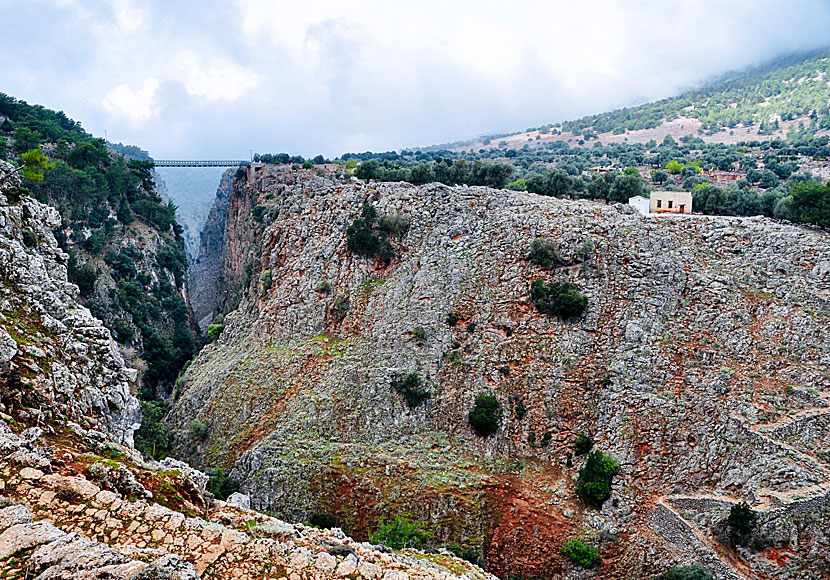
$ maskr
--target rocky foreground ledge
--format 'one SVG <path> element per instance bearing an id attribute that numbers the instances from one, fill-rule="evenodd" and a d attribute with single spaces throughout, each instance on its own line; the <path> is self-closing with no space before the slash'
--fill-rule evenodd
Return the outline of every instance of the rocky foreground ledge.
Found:
<path id="1" fill-rule="evenodd" d="M 190 580 L 200 578 L 320 580 L 339 578 L 393 580 L 485 580 L 495 578 L 469 563 L 447 554 L 412 551 L 394 552 L 388 548 L 354 541 L 338 529 L 322 530 L 298 524 L 291 525 L 260 513 L 213 501 L 204 491 L 204 476 L 176 461 L 145 465 L 133 451 L 78 427 L 45 438 L 40 428 L 29 428 L 18 435 L 0 422 L 0 492 L 3 496 L 0 511 L 0 578 L 76 579 L 89 578 Z"/>

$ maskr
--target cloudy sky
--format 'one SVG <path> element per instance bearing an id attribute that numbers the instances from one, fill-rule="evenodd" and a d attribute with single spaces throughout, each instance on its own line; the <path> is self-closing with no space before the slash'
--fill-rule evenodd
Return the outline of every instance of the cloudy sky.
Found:
<path id="1" fill-rule="evenodd" d="M 399 149 L 464 139 L 487 133 L 512 131 L 669 96 L 723 72 L 758 64 L 783 53 L 830 45 L 830 0 L 477 0 L 473 1 L 277 0 L 0 0 L 0 92 L 66 112 L 95 134 L 146 148 L 156 158 L 248 158 L 249 150 L 335 156 L 347 151 Z"/>

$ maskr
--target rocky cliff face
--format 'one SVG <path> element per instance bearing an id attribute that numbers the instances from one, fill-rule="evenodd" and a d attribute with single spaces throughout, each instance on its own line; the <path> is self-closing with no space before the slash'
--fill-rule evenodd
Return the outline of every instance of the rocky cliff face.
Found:
<path id="1" fill-rule="evenodd" d="M 338 529 L 324 530 L 288 523 L 238 506 L 248 498 L 238 495 L 234 505 L 217 501 L 206 491 L 207 476 L 176 460 L 147 461 L 132 446 L 139 419 L 138 400 L 129 393 L 137 373 L 127 368 L 108 330 L 75 300 L 79 288 L 67 281 L 67 254 L 60 249 L 52 232 L 62 224 L 57 211 L 24 195 L 18 199 L 15 180 L 0 192 L 0 477 L 0 576 L 7 578 L 109 578 L 115 580 L 191 580 L 209 578 L 329 580 L 344 577 L 371 580 L 495 580 L 492 576 L 448 553 L 394 552 L 388 548 L 354 541 Z M 0 161 L 0 175 L 5 176 L 12 167 Z"/>
<path id="2" fill-rule="evenodd" d="M 232 468 L 255 507 L 294 521 L 323 513 L 362 538 L 399 514 L 421 522 L 432 543 L 483 556 L 491 571 L 520 578 L 560 574 L 581 578 L 560 552 L 564 539 L 583 536 L 598 547 L 604 560 L 598 576 L 612 578 L 648 577 L 675 563 L 704 562 L 721 578 L 811 578 L 828 572 L 830 460 L 825 452 L 830 414 L 830 244 L 826 233 L 755 218 L 644 218 L 626 207 L 564 201 L 522 193 L 465 187 L 345 184 L 279 167 L 267 167 L 253 184 L 237 182 L 229 200 L 221 276 L 229 288 L 238 283 L 239 308 L 226 317 L 226 330 L 190 366 L 169 422 L 175 430 L 178 451 L 202 465 Z M 409 232 L 391 239 L 394 257 L 389 264 L 351 254 L 344 233 L 368 201 L 383 215 L 407 216 Z M 598 510 L 588 508 L 575 496 L 575 481 L 585 456 L 573 457 L 574 440 L 584 432 L 620 463 L 609 500 Z M 529 296 L 532 279 L 574 282 L 589 299 L 586 313 L 571 321 L 539 314 Z M 729 548 L 716 538 L 731 505 L 746 499 L 759 514 L 752 547 Z M 497 433 L 484 439 L 471 431 L 467 416 L 478 394 L 494 394 L 503 410 Z M 546 272 L 527 259 L 531 242 L 539 236 L 554 242 L 560 265 Z M 432 396 L 412 409 L 392 384 L 414 372 Z M 208 437 L 197 436 L 189 425 L 197 418 L 208 425 Z M 452 327 L 445 320 L 452 311 L 460 321 Z"/>
<path id="3" fill-rule="evenodd" d="M 220 309 L 222 259 L 228 203 L 232 184 L 236 170 L 228 170 L 223 174 L 216 194 L 216 198 L 211 208 L 204 226 L 199 236 L 198 256 L 190 268 L 188 288 L 190 302 L 197 325 L 204 332 L 217 315 L 222 313 Z"/>
<path id="4" fill-rule="evenodd" d="M 62 224 L 57 211 L 26 196 L 11 204 L 6 194 L 19 184 L 10 180 L 0 194 L 0 357 L 2 416 L 7 422 L 44 425 L 70 419 L 108 434 L 115 441 L 132 445 L 134 431 L 140 426 L 139 403 L 131 393 L 131 383 L 136 379 L 136 371 L 126 367 L 118 348 L 107 329 L 76 301 L 79 289 L 67 280 L 67 256 L 58 246 L 53 233 Z M 12 168 L 9 164 L 0 161 L 0 172 L 5 173 Z"/>

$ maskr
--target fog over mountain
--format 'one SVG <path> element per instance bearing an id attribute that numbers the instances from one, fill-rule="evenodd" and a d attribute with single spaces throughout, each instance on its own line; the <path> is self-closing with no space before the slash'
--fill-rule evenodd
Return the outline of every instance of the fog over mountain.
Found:
<path id="1" fill-rule="evenodd" d="M 830 4 L 827 0 L 663 2 L 658 0 L 569 2 L 447 2 L 392 3 L 367 0 L 348 2 L 319 1 L 302 4 L 270 0 L 179 2 L 120 0 L 43 0 L 28 3 L 0 0 L 5 30 L 0 41 L 0 90 L 19 98 L 63 110 L 95 134 L 146 147 L 154 157 L 247 157 L 250 150 L 336 155 L 346 151 L 396 149 L 468 138 L 479 134 L 516 130 L 665 97 L 728 71 L 759 64 L 781 54 L 830 45 Z"/>

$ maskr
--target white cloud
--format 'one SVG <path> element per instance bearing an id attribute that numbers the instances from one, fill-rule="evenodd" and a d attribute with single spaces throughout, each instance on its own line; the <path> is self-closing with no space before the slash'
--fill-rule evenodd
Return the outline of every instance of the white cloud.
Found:
<path id="1" fill-rule="evenodd" d="M 129 85 L 125 84 L 118 85 L 109 91 L 104 98 L 102 104 L 104 108 L 113 118 L 125 120 L 132 125 L 136 125 L 147 122 L 157 115 L 158 111 L 155 101 L 156 93 L 160 86 L 160 82 L 154 78 L 146 78 L 140 90 L 132 90 Z"/>
<path id="2" fill-rule="evenodd" d="M 128 33 L 132 33 L 138 30 L 144 22 L 145 14 L 144 10 L 135 6 L 131 0 L 111 0 L 113 12 L 116 18 L 117 26 L 121 32 Z"/>
<path id="3" fill-rule="evenodd" d="M 6 34 L 0 41 L 0 85 L 6 93 L 68 111 L 91 130 L 138 144 L 158 155 L 238 155 L 248 149 L 334 155 L 357 149 L 381 150 L 463 139 L 482 133 L 517 130 L 668 96 L 725 71 L 760 63 L 782 53 L 830 44 L 830 3 L 826 0 L 690 0 L 519 0 L 507 4 L 503 0 L 391 2 L 387 0 L 308 0 L 303 3 L 286 0 L 204 0 L 196 12 L 189 3 L 155 0 L 0 0 Z M 40 19 L 46 3 L 53 18 Z M 34 41 L 40 49 L 34 53 L 27 49 Z"/>
<path id="4" fill-rule="evenodd" d="M 191 50 L 184 50 L 175 56 L 169 65 L 175 72 L 170 80 L 179 80 L 189 95 L 203 98 L 213 101 L 224 101 L 233 102 L 260 85 L 263 79 L 262 75 L 215 54 L 201 54 Z"/>

